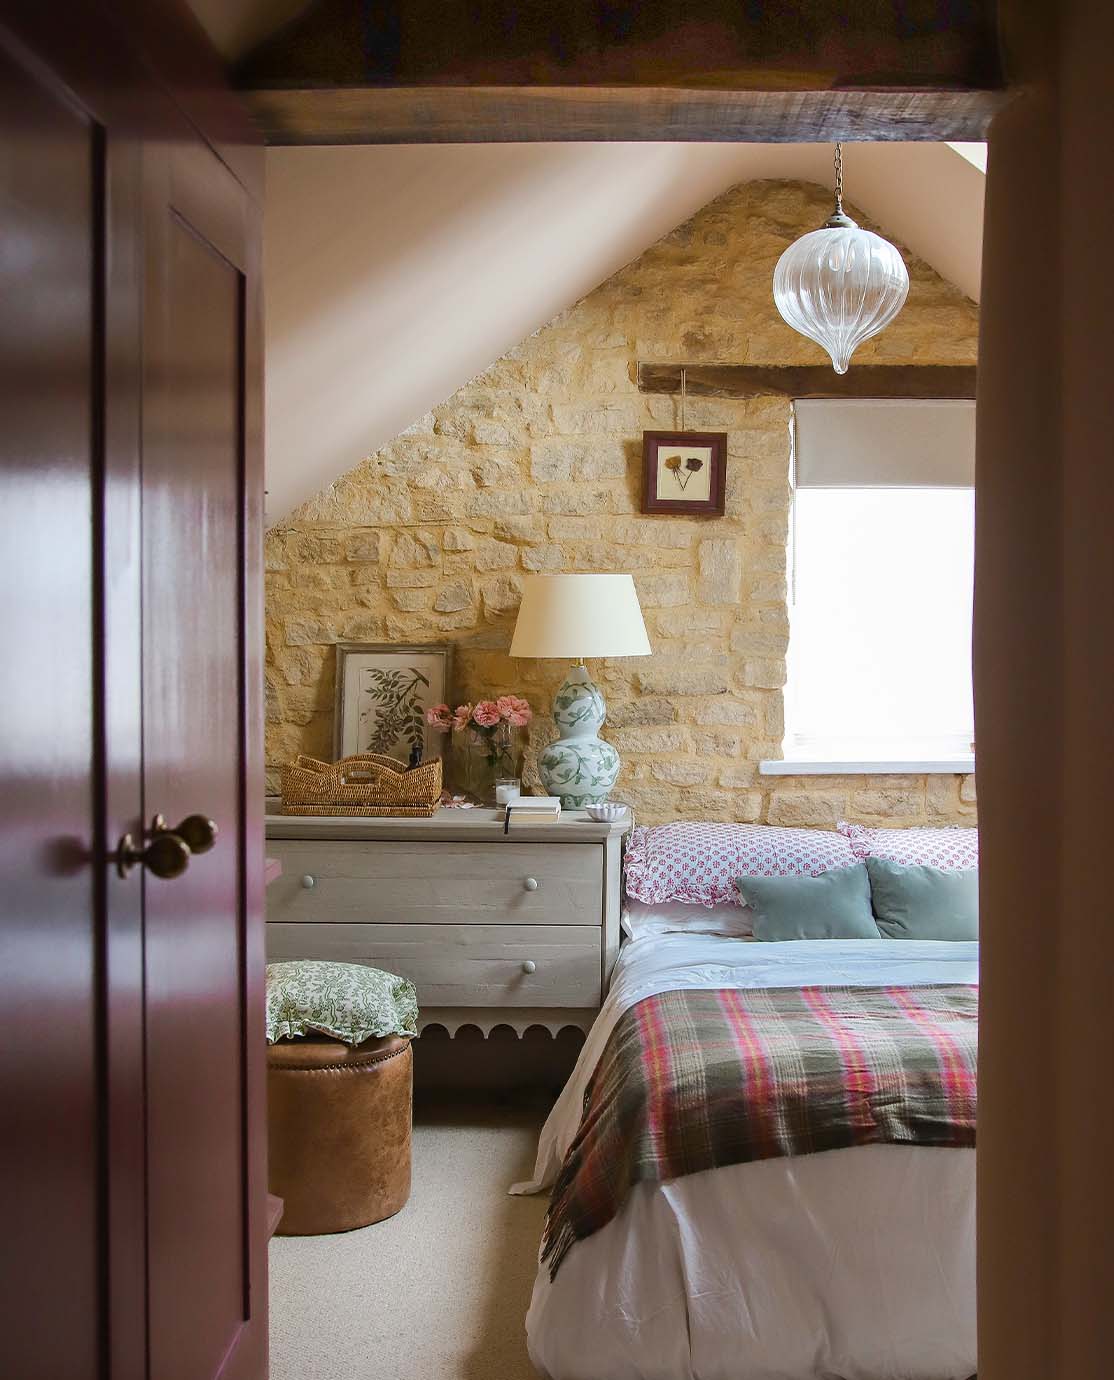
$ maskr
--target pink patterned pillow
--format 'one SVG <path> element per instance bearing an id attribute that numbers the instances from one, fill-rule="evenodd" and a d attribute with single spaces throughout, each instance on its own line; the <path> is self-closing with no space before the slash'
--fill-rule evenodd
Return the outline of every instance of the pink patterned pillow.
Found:
<path id="1" fill-rule="evenodd" d="M 945 870 L 966 870 L 978 867 L 978 829 L 958 826 L 939 828 L 916 827 L 904 829 L 892 828 L 876 828 L 840 821 L 836 828 L 848 839 L 855 856 L 860 859 L 874 857 L 906 865 L 926 865 Z"/>
<path id="2" fill-rule="evenodd" d="M 634 828 L 627 850 L 625 880 L 627 897 L 648 903 L 683 902 L 710 907 L 722 903 L 740 904 L 734 881 L 740 876 L 812 876 L 851 865 L 857 860 L 847 839 L 837 832 L 765 826 L 681 821 L 661 826 Z"/>

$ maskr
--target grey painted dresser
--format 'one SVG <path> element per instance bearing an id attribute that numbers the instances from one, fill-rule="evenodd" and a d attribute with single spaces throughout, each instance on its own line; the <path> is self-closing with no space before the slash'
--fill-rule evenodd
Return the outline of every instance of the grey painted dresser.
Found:
<path id="1" fill-rule="evenodd" d="M 579 811 L 567 811 L 558 824 L 515 827 L 506 836 L 496 810 L 442 810 L 430 819 L 335 818 L 267 815 L 268 855 L 280 859 L 283 871 L 267 892 L 267 952 L 269 961 L 309 958 L 368 963 L 409 977 L 417 985 L 422 1025 L 442 1024 L 453 1034 L 461 1025 L 509 1025 L 521 1032 L 532 1025 L 588 1028 L 602 1000 L 619 950 L 622 852 L 630 821 L 598 825 Z"/>

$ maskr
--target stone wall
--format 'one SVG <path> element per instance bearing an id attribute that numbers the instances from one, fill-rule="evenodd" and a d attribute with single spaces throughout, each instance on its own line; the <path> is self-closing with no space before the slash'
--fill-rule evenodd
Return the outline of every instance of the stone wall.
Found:
<path id="1" fill-rule="evenodd" d="M 675 399 L 637 393 L 636 361 L 813 364 L 824 355 L 780 320 L 771 298 L 772 268 L 786 244 L 827 217 L 831 194 L 812 183 L 759 182 L 740 185 L 719 198 L 302 507 L 267 537 L 267 757 L 272 790 L 281 764 L 298 752 L 331 755 L 334 649 L 336 641 L 454 642 L 456 696 L 464 700 L 516 691 L 545 711 L 566 668 L 554 662 L 513 661 L 506 655 L 523 578 L 528 571 L 628 571 L 634 574 L 654 651 L 651 657 L 592 664 L 610 704 L 606 734 L 623 754 L 618 796 L 631 801 L 644 823 L 682 817 L 826 826 L 841 817 L 899 824 L 975 821 L 974 779 L 951 776 L 760 777 L 758 760 L 781 755 L 787 619 L 789 403 L 775 397 L 744 401 L 689 399 L 687 426 L 728 432 L 727 505 L 720 520 L 639 515 L 642 430 L 680 425 Z M 893 325 L 857 351 L 856 362 L 975 363 L 976 305 L 908 252 L 910 299 Z M 543 714 L 532 729 L 533 747 L 555 735 Z"/>

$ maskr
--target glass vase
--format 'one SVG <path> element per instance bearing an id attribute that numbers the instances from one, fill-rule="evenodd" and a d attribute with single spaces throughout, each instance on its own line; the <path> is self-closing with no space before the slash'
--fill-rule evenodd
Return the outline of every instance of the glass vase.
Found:
<path id="1" fill-rule="evenodd" d="M 495 781 L 500 778 L 518 777 L 521 771 L 522 749 L 521 732 L 502 722 L 490 732 L 471 727 L 453 732 L 452 747 L 455 788 L 484 805 L 495 805 Z"/>

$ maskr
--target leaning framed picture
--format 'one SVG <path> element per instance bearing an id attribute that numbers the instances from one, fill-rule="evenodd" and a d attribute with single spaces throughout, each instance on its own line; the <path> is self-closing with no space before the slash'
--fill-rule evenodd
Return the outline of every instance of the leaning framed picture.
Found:
<path id="1" fill-rule="evenodd" d="M 426 723 L 426 710 L 447 700 L 450 686 L 451 652 L 450 645 L 338 644 L 336 650 L 336 698 L 334 748 L 337 759 L 357 753 L 380 753 L 408 763 L 417 749 L 423 758 L 439 751 L 439 736 L 433 753 L 435 731 Z"/>
<path id="2" fill-rule="evenodd" d="M 642 511 L 648 513 L 683 513 L 693 515 L 723 516 L 725 508 L 727 433 L 646 431 L 644 435 Z"/>

